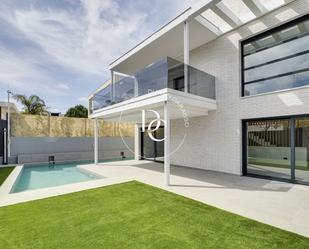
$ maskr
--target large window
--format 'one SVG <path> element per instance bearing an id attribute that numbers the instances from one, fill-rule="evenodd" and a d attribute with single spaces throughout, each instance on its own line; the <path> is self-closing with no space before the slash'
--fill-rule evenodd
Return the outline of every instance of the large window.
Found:
<path id="1" fill-rule="evenodd" d="M 242 96 L 247 96 L 270 92 L 309 85 L 309 15 L 306 16 L 246 40 L 241 43 L 242 55 Z"/>
<path id="2" fill-rule="evenodd" d="M 285 180 L 309 184 L 309 117 L 292 117 L 290 118 L 279 119 L 257 120 L 247 121 L 244 123 L 245 131 L 245 163 L 244 174 L 253 175 Z"/>
<path id="3" fill-rule="evenodd" d="M 290 131 L 290 120 L 286 119 L 282 119 L 280 120 L 265 120 L 251 121 L 247 122 L 247 173 L 252 174 L 277 178 L 291 179 L 291 154 Z"/>

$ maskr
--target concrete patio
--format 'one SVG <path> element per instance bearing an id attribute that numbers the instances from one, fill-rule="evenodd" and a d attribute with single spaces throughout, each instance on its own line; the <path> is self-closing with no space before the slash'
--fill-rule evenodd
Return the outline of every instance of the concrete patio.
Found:
<path id="1" fill-rule="evenodd" d="M 53 187 L 27 191 L 11 194 L 4 191 L 7 186 L 3 186 L 0 195 L 0 206 L 4 206 L 59 195 L 105 186 L 135 180 L 205 203 L 273 226 L 309 237 L 309 186 L 298 185 L 268 180 L 247 177 L 243 177 L 221 173 L 177 166 L 171 166 L 171 182 L 170 186 L 166 186 L 164 182 L 163 164 L 146 161 L 140 161 L 130 160 L 128 161 L 111 162 L 107 163 L 83 165 L 78 166 L 80 170 L 90 172 L 94 174 L 102 176 L 103 178 L 96 180 Z M 13 181 L 14 175 L 14 171 L 4 185 L 8 185 L 9 181 Z M 16 168 L 15 174 L 20 169 Z"/>
<path id="2" fill-rule="evenodd" d="M 103 163 L 105 164 L 81 166 L 82 167 L 105 176 L 109 179 L 113 178 L 119 182 L 121 178 L 124 180 L 128 178 L 134 179 L 169 191 L 243 216 L 309 237 L 309 186 L 298 185 L 268 180 L 247 177 L 243 177 L 216 172 L 207 171 L 176 166 L 171 166 L 171 185 L 167 187 L 164 183 L 163 164 L 145 161 L 121 161 L 123 162 Z"/>

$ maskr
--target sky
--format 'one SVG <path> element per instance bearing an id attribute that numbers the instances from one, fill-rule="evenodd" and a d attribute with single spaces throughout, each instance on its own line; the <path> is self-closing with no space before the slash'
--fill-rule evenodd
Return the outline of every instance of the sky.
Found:
<path id="1" fill-rule="evenodd" d="M 87 96 L 109 78 L 110 74 L 107 69 L 109 63 L 120 56 L 159 28 L 186 8 L 199 1 L 197 0 L 80 0 L 1 0 L 0 7 L 0 101 L 6 101 L 7 96 L 6 92 L 9 88 L 14 94 L 37 95 L 44 99 L 51 112 L 65 112 L 69 107 L 79 104 L 87 105 Z"/>

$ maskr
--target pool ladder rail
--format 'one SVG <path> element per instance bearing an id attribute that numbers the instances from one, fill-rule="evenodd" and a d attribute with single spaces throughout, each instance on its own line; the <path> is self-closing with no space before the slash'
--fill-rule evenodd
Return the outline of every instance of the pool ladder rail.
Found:
<path id="1" fill-rule="evenodd" d="M 48 163 L 49 161 L 49 167 L 54 167 L 55 165 L 55 156 L 49 156 Z"/>

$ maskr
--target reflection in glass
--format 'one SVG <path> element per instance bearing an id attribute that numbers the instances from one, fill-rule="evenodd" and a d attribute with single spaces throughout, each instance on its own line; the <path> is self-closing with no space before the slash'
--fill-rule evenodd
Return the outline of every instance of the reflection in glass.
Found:
<path id="1" fill-rule="evenodd" d="M 184 85 L 185 75 L 184 71 L 185 65 L 183 63 L 168 57 L 166 57 L 138 71 L 132 75 L 117 77 L 118 80 L 115 82 L 113 87 L 110 85 L 96 93 L 92 99 L 91 97 L 90 104 L 92 110 L 97 110 L 104 107 L 115 104 L 140 96 L 167 88 L 179 91 L 184 91 Z M 208 98 L 215 99 L 215 77 L 202 71 L 187 65 L 188 69 L 188 93 Z"/>
<path id="2" fill-rule="evenodd" d="M 305 36 L 298 39 L 293 40 L 289 42 L 283 43 L 269 49 L 261 50 L 260 52 L 251 54 L 244 57 L 244 67 L 245 69 L 251 67 L 265 63 L 271 61 L 293 55 L 304 51 L 308 49 L 309 40 L 309 36 Z"/>
<path id="3" fill-rule="evenodd" d="M 215 79 L 212 75 L 205 73 L 202 71 L 197 69 L 190 66 L 189 67 L 188 66 L 189 72 L 188 92 L 192 94 L 209 98 L 214 99 L 216 98 L 215 83 Z"/>
<path id="4" fill-rule="evenodd" d="M 115 83 L 114 90 L 115 88 L 115 95 L 113 99 L 113 103 L 119 103 L 126 100 L 131 99 L 134 95 L 134 78 L 127 77 Z"/>
<path id="5" fill-rule="evenodd" d="M 300 38 L 303 36 L 307 35 L 309 31 L 309 20 L 305 20 L 303 21 L 299 21 L 299 23 L 290 25 L 285 25 L 281 28 L 278 29 L 280 30 L 275 31 L 271 34 L 267 34 L 267 35 L 261 37 L 259 36 L 255 39 L 251 40 L 248 42 L 244 42 L 243 47 L 244 45 L 244 55 L 254 54 L 255 53 L 260 52 L 266 49 L 275 47 L 279 45 L 284 44 L 284 42 L 291 42 L 293 38 Z M 284 47 L 282 48 L 286 48 L 288 47 Z"/>
<path id="6" fill-rule="evenodd" d="M 112 86 L 108 85 L 98 92 L 92 97 L 90 102 L 91 106 L 91 111 L 100 109 L 110 105 L 112 101 L 111 94 L 111 87 Z"/>
<path id="7" fill-rule="evenodd" d="M 152 140 L 148 134 L 147 132 L 142 132 L 142 140 L 143 138 L 142 145 L 143 145 L 142 152 L 142 158 L 144 159 L 162 162 L 164 161 L 164 141 L 160 141 L 160 142 Z M 155 138 L 160 140 L 164 138 L 164 127 L 160 127 L 160 128 L 152 133 L 152 134 Z"/>
<path id="8" fill-rule="evenodd" d="M 244 85 L 244 95 L 246 96 L 260 94 L 270 92 L 292 88 L 300 87 L 304 86 L 309 85 L 309 71 L 299 73 L 272 79 L 260 81 L 259 82 L 250 84 Z"/>
<path id="9" fill-rule="evenodd" d="M 168 61 L 167 59 L 163 59 L 137 72 L 135 75 L 136 80 L 138 84 L 138 91 L 137 95 L 139 96 L 153 92 L 161 89 L 166 88 L 167 82 L 167 69 Z"/>
<path id="10" fill-rule="evenodd" d="M 160 141 L 162 142 L 155 142 L 156 150 L 156 161 L 160 161 L 163 162 L 164 160 L 164 141 Z M 160 127 L 156 132 L 155 137 L 160 140 L 164 139 L 164 127 Z"/>
<path id="11" fill-rule="evenodd" d="M 262 120 L 260 121 L 253 121 L 247 122 L 247 173 L 271 177 L 290 179 L 291 175 L 291 158 L 290 135 L 290 124 L 289 120 Z"/>
<path id="12" fill-rule="evenodd" d="M 308 75 L 309 71 L 309 22 L 308 17 L 304 17 L 308 19 L 303 18 L 299 20 L 275 29 L 273 32 L 269 31 L 264 35 L 260 35 L 242 43 L 243 55 L 243 95 L 246 96 L 262 93 L 271 92 L 286 89 L 309 85 Z"/>
<path id="13" fill-rule="evenodd" d="M 245 81 L 248 82 L 279 75 L 283 74 L 300 70 L 307 69 L 307 67 L 309 72 L 309 53 L 303 55 L 284 60 L 262 66 L 248 70 L 245 70 Z"/>
<path id="14" fill-rule="evenodd" d="M 145 159 L 154 160 L 155 156 L 155 145 L 154 141 L 150 138 L 147 132 L 143 132 L 142 134 L 143 144 L 142 153 L 142 157 Z"/>
<path id="15" fill-rule="evenodd" d="M 296 180 L 309 183 L 309 118 L 302 118 L 300 119 L 296 119 L 295 122 L 295 176 Z"/>

